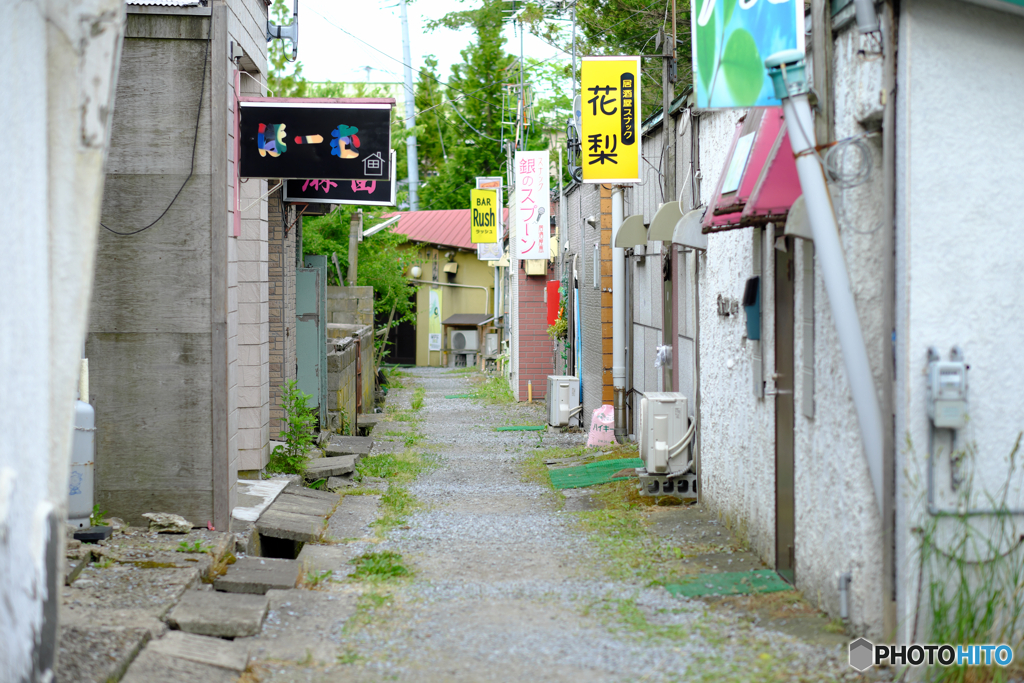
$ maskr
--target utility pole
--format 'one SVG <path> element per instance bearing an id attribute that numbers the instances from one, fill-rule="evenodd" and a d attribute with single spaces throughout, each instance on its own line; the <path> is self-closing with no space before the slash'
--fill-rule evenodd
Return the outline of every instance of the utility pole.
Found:
<path id="1" fill-rule="evenodd" d="M 358 260 L 358 242 L 361 241 L 362 223 L 363 215 L 361 209 L 352 215 L 350 223 L 348 262 L 348 286 L 355 286 L 357 282 Z"/>
<path id="2" fill-rule="evenodd" d="M 673 10 L 673 34 L 668 36 L 664 30 L 660 31 L 662 40 L 663 56 L 662 108 L 663 112 L 663 133 L 665 137 L 665 152 L 663 172 L 664 189 L 663 198 L 665 202 L 676 201 L 675 169 L 676 163 L 676 137 L 670 110 L 673 99 L 676 76 L 675 71 L 675 42 L 674 9 Z"/>
<path id="3" fill-rule="evenodd" d="M 406 0 L 400 0 L 403 48 L 405 92 L 405 107 L 406 111 L 405 126 L 410 132 L 415 126 L 415 109 L 413 76 Z M 410 133 L 406 140 L 410 211 L 418 211 L 418 188 L 419 182 L 417 140 L 415 134 Z"/>

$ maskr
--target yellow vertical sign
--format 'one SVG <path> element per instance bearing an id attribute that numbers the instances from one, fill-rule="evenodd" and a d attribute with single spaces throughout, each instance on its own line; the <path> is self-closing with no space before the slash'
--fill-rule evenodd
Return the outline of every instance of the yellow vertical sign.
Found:
<path id="1" fill-rule="evenodd" d="M 639 118 L 641 110 L 640 101 L 640 57 L 584 57 L 582 63 L 581 116 L 581 161 L 584 183 L 640 183 L 639 175 L 641 148 Z"/>
<path id="2" fill-rule="evenodd" d="M 471 243 L 494 243 L 498 242 L 497 205 L 496 192 L 492 190 L 471 189 Z"/>

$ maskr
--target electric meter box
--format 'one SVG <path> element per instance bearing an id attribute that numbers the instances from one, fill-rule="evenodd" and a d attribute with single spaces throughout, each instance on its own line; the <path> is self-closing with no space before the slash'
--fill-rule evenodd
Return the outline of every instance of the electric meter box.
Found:
<path id="1" fill-rule="evenodd" d="M 674 460 L 687 461 L 684 448 L 682 454 L 671 455 L 671 448 L 680 443 L 686 435 L 689 424 L 686 394 L 672 392 L 656 392 L 643 395 L 640 404 L 639 453 L 645 464 L 646 472 L 653 474 L 665 474 L 673 472 Z"/>
<path id="2" fill-rule="evenodd" d="M 967 365 L 961 361 L 932 361 L 928 368 L 928 415 L 936 428 L 961 429 L 967 425 Z"/>
<path id="3" fill-rule="evenodd" d="M 553 376 L 547 376 L 547 391 L 546 398 L 548 410 L 548 424 L 553 427 L 568 426 L 571 417 L 579 412 L 580 405 L 579 390 L 579 379 L 574 376 Z"/>

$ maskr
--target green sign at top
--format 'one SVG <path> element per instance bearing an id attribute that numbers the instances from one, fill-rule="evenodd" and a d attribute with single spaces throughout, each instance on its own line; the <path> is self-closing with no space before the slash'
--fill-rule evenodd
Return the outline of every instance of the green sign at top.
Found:
<path id="1" fill-rule="evenodd" d="M 737 108 L 780 105 L 764 66 L 764 58 L 783 50 L 805 50 L 804 31 L 804 3 L 800 0 L 694 0 L 691 16 L 692 58 L 698 109 Z"/>

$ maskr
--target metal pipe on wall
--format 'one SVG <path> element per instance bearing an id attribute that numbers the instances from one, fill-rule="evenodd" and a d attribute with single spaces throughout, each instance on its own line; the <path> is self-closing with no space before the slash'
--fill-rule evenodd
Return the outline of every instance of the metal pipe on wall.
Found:
<path id="1" fill-rule="evenodd" d="M 459 288 L 470 288 L 482 290 L 484 292 L 485 310 L 485 315 L 490 313 L 489 307 L 491 298 L 486 286 L 478 285 L 465 285 L 453 283 L 447 283 L 409 278 L 409 282 L 414 282 L 436 286 L 452 287 Z"/>
<path id="2" fill-rule="evenodd" d="M 613 341 L 613 361 L 612 373 L 614 404 L 614 431 L 616 440 L 620 443 L 625 443 L 627 430 L 625 424 L 626 359 L 625 298 L 625 249 L 612 246 Z M 613 186 L 611 198 L 612 224 L 611 245 L 615 244 L 617 234 L 623 221 L 623 192 L 621 186 Z"/>
<path id="3" fill-rule="evenodd" d="M 816 251 L 841 347 L 848 381 L 858 417 L 863 446 L 880 515 L 884 514 L 883 457 L 883 433 L 881 411 L 846 265 L 838 228 L 822 165 L 815 150 L 814 119 L 808 100 L 808 86 L 805 76 L 803 52 L 794 50 L 775 54 L 765 61 L 774 82 L 776 94 L 782 101 L 785 120 L 810 221 Z"/>

